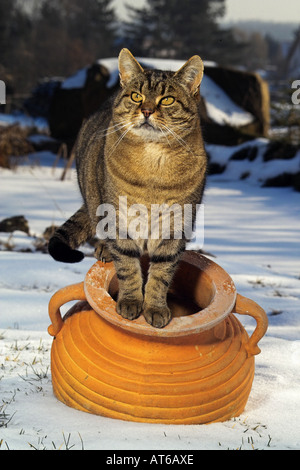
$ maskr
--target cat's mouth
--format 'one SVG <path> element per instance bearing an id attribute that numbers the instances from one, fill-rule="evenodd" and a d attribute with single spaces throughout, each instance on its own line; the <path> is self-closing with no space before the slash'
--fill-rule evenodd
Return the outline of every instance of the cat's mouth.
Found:
<path id="1" fill-rule="evenodd" d="M 141 128 L 146 129 L 157 130 L 152 124 L 147 121 L 145 121 L 138 127 Z"/>
<path id="2" fill-rule="evenodd" d="M 133 129 L 137 134 L 143 137 L 148 139 L 150 138 L 151 139 L 155 138 L 156 139 L 161 137 L 161 132 L 159 128 L 148 120 L 143 120 L 145 121 L 136 124 Z"/>

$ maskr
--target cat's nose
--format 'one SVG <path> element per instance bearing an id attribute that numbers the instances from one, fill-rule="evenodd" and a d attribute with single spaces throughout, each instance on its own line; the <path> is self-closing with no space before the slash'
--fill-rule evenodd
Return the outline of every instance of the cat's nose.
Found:
<path id="1" fill-rule="evenodd" d="M 149 118 L 151 114 L 153 114 L 154 111 L 152 109 L 148 108 L 142 108 L 141 111 L 145 117 L 145 118 Z"/>

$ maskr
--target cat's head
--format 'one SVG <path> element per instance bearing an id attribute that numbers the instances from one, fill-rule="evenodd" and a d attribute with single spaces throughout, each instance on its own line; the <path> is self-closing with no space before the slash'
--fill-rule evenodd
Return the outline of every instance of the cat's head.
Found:
<path id="1" fill-rule="evenodd" d="M 203 63 L 199 56 L 193 56 L 176 72 L 144 69 L 133 56 L 128 49 L 122 49 L 119 56 L 119 66 L 121 91 L 116 102 L 115 114 L 119 120 L 124 122 L 129 131 L 142 138 L 154 141 L 163 139 L 169 142 L 174 138 L 180 138 L 190 132 L 194 122 L 199 120 L 198 106 L 199 98 L 199 88 L 203 75 Z"/>

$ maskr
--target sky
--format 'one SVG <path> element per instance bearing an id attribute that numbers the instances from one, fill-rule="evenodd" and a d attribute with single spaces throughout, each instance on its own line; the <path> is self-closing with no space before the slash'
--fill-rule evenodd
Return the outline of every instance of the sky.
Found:
<path id="1" fill-rule="evenodd" d="M 300 22 L 300 1 L 298 0 L 243 0 L 226 0 L 226 5 L 227 13 L 224 19 L 229 21 L 246 20 L 252 20 L 252 19 L 264 21 L 285 22 Z"/>
<path id="2" fill-rule="evenodd" d="M 256 19 L 254 20 L 281 22 L 300 22 L 300 0 L 226 0 L 226 8 L 227 12 L 224 18 L 225 21 L 251 20 Z M 125 3 L 138 7 L 145 5 L 145 0 L 115 0 L 115 4 L 119 15 L 123 19 L 126 14 Z M 183 5 L 184 7 L 184 0 L 182 0 Z"/>

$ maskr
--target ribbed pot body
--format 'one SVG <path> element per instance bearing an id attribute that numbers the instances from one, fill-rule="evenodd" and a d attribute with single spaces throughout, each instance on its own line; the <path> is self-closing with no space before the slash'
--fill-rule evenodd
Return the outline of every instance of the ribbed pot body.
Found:
<path id="1" fill-rule="evenodd" d="M 160 337 L 131 333 L 109 322 L 87 307 L 80 309 L 79 303 L 76 313 L 67 316 L 61 329 L 52 342 L 51 361 L 53 389 L 58 399 L 73 408 L 100 415 L 124 420 L 144 422 L 178 424 L 200 424 L 226 420 L 239 415 L 244 410 L 251 388 L 254 375 L 254 356 L 247 354 L 245 346 L 249 338 L 244 328 L 232 313 L 215 328 L 198 333 L 180 337 Z M 222 329 L 221 339 L 219 333 Z"/>

